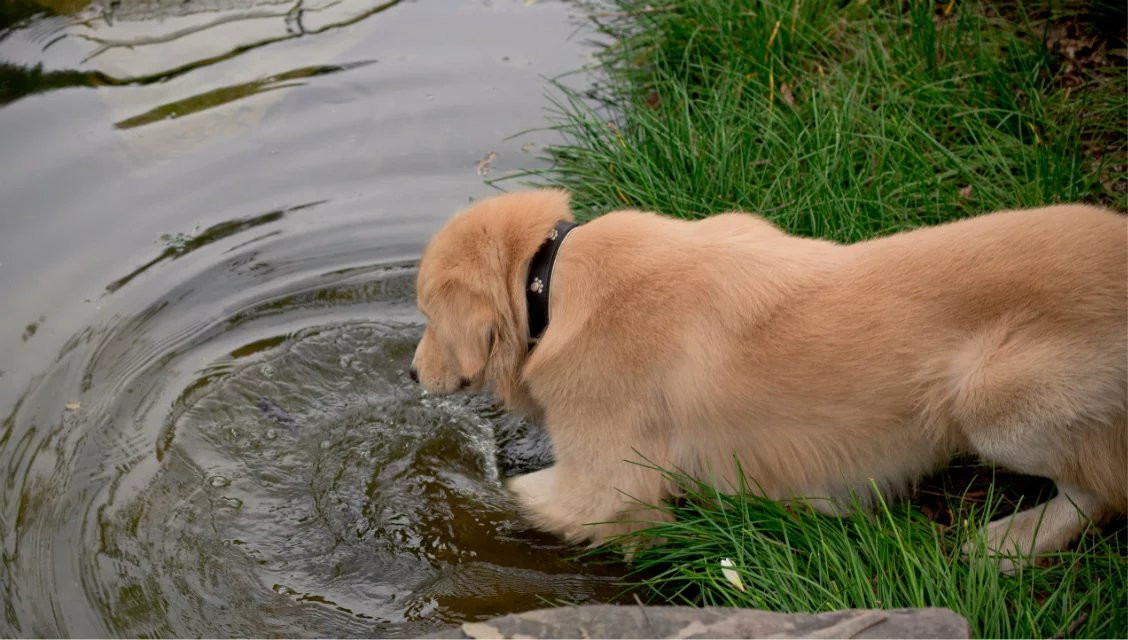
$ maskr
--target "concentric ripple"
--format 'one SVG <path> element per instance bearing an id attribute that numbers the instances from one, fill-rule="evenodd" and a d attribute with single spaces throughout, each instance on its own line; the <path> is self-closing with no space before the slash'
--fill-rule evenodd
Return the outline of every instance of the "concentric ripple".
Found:
<path id="1" fill-rule="evenodd" d="M 414 267 L 409 262 L 298 269 L 303 252 L 272 266 L 292 274 L 257 282 L 270 249 L 241 247 L 239 254 L 190 275 L 138 315 L 77 335 L 7 421 L 4 438 L 22 432 L 20 442 L 0 442 L 5 454 L 3 584 L 6 627 L 16 635 L 225 636 L 413 636 L 450 624 L 562 601 L 608 600 L 618 592 L 613 570 L 570 560 L 577 551 L 527 529 L 500 484 L 501 475 L 545 465 L 552 455 L 540 431 L 503 414 L 483 397 L 428 397 L 404 376 L 421 329 L 412 306 Z M 77 396 L 61 404 L 57 392 L 79 388 Z"/>

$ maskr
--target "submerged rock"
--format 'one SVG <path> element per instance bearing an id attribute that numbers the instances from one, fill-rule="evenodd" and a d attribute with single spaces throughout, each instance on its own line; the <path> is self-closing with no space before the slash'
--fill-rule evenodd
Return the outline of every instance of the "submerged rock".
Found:
<path id="1" fill-rule="evenodd" d="M 938 608 L 880 610 L 855 609 L 815 614 L 779 613 L 750 609 L 715 607 L 589 605 L 542 609 L 469 623 L 429 636 L 438 638 L 763 638 L 970 638 L 970 626 L 963 617 L 948 609 Z"/>

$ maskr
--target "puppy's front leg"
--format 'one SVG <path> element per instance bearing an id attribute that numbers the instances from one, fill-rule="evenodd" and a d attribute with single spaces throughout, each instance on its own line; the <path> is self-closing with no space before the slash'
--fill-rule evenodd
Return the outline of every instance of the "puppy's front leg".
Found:
<path id="1" fill-rule="evenodd" d="M 557 501 L 553 497 L 557 469 L 555 465 L 533 472 L 513 477 L 505 481 L 505 485 L 528 516 L 535 517 L 539 514 L 548 511 L 548 506 Z"/>
<path id="2" fill-rule="evenodd" d="M 657 472 L 620 460 L 616 466 L 623 467 L 613 472 L 596 474 L 589 470 L 561 463 L 539 471 L 509 479 L 506 483 L 529 520 L 539 529 L 557 534 L 571 542 L 589 542 L 594 546 L 644 527 L 646 523 L 670 519 L 665 513 L 646 507 L 660 502 L 661 477 Z"/>

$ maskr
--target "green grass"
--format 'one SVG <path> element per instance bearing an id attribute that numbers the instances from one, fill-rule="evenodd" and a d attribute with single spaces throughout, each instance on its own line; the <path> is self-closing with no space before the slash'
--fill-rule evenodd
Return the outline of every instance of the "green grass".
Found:
<path id="1" fill-rule="evenodd" d="M 665 472 L 686 494 L 669 508 L 677 520 L 648 528 L 642 535 L 663 537 L 664 543 L 637 551 L 634 562 L 635 577 L 656 601 L 713 606 L 739 606 L 789 612 L 826 611 L 851 608 L 949 607 L 967 618 L 976 637 L 1124 637 L 1128 630 L 1128 562 L 1122 537 L 1089 532 L 1074 550 L 1042 557 L 1039 566 L 1028 567 L 1011 576 L 1000 574 L 976 533 L 997 512 L 1004 511 L 1001 497 L 989 491 L 982 499 L 952 505 L 958 516 L 949 528 L 936 524 L 911 505 L 879 503 L 870 513 L 860 510 L 841 518 L 816 515 L 805 509 L 791 509 L 743 491 L 736 495 L 721 495 L 706 485 L 679 474 Z M 721 559 L 731 559 L 745 589 L 741 591 L 721 574 Z M 979 547 L 970 560 L 960 557 L 961 544 L 974 539 Z"/>
<path id="2" fill-rule="evenodd" d="M 648 3 L 616 0 L 592 9 L 610 44 L 600 53 L 595 89 L 571 90 L 568 77 L 557 80 L 550 118 L 567 142 L 545 150 L 553 166 L 508 177 L 570 189 L 579 218 L 587 219 L 616 208 L 643 208 L 690 219 L 733 209 L 757 212 L 794 233 L 848 242 L 999 209 L 1081 200 L 1128 210 L 1128 74 L 1124 71 L 1124 2 L 919 2 L 775 0 L 662 0 Z M 849 607 L 947 606 L 968 617 L 977 637 L 1128 636 L 1128 564 L 1123 525 L 1111 535 L 1088 534 L 1074 551 L 1057 555 L 1013 578 L 1001 575 L 985 562 L 964 562 L 957 553 L 963 540 L 1002 507 L 1008 487 L 988 488 L 985 501 L 947 507 L 921 503 L 879 506 L 877 513 L 836 519 L 796 513 L 749 495 L 719 496 L 683 477 L 688 497 L 672 507 L 678 519 L 645 532 L 667 542 L 639 553 L 637 579 L 660 601 L 749 606 L 785 611 L 815 611 Z M 741 593 L 721 577 L 719 560 L 733 559 L 748 589 Z M 962 491 L 950 487 L 945 500 L 959 502 Z"/>
<path id="3" fill-rule="evenodd" d="M 944 4 L 859 2 L 840 3 L 800 1 L 679 0 L 648 11 L 624 0 L 603 21 L 603 29 L 617 41 L 601 53 L 601 85 L 581 95 L 559 80 L 550 118 L 569 142 L 547 150 L 554 166 L 519 176 L 571 189 L 581 218 L 589 218 L 614 208 L 639 207 L 682 217 L 697 217 L 732 209 L 761 213 L 794 233 L 850 241 L 991 210 L 1069 201 L 1099 202 L 1122 210 L 1128 208 L 1125 129 L 1128 98 L 1124 68 L 1091 63 L 1081 71 L 1069 70 L 1051 42 L 1055 15 L 1044 7 L 1031 14 L 1018 4 L 1000 3 L 1007 15 L 973 3 Z"/>

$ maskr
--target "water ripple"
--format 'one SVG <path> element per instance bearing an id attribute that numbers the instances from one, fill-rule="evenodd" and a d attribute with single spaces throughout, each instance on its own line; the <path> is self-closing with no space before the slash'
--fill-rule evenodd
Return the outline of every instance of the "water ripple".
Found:
<path id="1" fill-rule="evenodd" d="M 23 592 L 9 595 L 8 624 L 19 632 L 52 635 L 412 635 L 450 623 L 537 605 L 543 597 L 580 601 L 614 595 L 613 579 L 567 559 L 573 551 L 526 529 L 501 486 L 499 466 L 545 463 L 547 443 L 525 424 L 505 417 L 482 398 L 428 398 L 407 382 L 405 372 L 420 331 L 412 306 L 414 266 L 408 262 L 312 269 L 266 287 L 227 288 L 226 315 L 187 321 L 182 316 L 204 284 L 221 276 L 245 282 L 249 272 L 214 266 L 187 279 L 135 318 L 119 319 L 111 329 L 89 332 L 68 350 L 6 424 L 5 462 L 6 484 L 0 509 L 14 524 L 5 540 L 4 572 L 19 574 Z M 81 397 L 68 405 L 50 404 L 40 388 L 58 388 L 57 378 L 83 378 Z M 64 562 L 42 563 L 44 548 L 81 548 Z M 70 594 L 66 614 L 41 609 L 59 593 Z"/>

